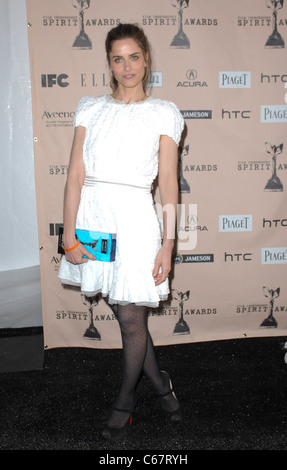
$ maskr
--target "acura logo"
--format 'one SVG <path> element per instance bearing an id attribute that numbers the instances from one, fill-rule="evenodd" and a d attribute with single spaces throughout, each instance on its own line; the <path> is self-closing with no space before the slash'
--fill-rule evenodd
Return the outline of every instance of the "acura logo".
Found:
<path id="1" fill-rule="evenodd" d="M 195 80 L 197 77 L 197 71 L 193 69 L 189 69 L 186 73 L 186 76 L 188 80 Z"/>

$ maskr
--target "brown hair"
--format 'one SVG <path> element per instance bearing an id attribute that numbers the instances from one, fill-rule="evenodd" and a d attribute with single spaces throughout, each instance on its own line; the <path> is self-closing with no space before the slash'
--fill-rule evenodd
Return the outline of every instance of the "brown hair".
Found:
<path id="1" fill-rule="evenodd" d="M 112 47 L 113 42 L 117 40 L 123 39 L 130 38 L 134 39 L 138 44 L 142 50 L 146 61 L 146 67 L 145 74 L 143 78 L 143 86 L 144 90 L 146 89 L 150 74 L 151 70 L 151 59 L 150 48 L 149 43 L 146 36 L 144 32 L 140 27 L 135 24 L 120 24 L 115 27 L 108 32 L 105 43 L 106 53 L 108 62 L 110 65 L 110 57 L 109 57 Z M 113 74 L 110 84 L 114 92 L 118 88 L 118 83 Z"/>

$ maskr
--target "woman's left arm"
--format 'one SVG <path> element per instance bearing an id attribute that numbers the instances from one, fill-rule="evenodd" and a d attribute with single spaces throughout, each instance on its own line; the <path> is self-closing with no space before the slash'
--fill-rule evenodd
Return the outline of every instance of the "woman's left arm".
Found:
<path id="1" fill-rule="evenodd" d="M 164 134 L 160 139 L 159 154 L 159 165 L 158 178 L 161 202 L 163 213 L 163 239 L 162 246 L 156 257 L 153 273 L 155 284 L 158 285 L 164 281 L 168 276 L 171 270 L 172 256 L 172 252 L 174 247 L 177 215 L 178 191 L 178 148 L 174 140 Z"/>

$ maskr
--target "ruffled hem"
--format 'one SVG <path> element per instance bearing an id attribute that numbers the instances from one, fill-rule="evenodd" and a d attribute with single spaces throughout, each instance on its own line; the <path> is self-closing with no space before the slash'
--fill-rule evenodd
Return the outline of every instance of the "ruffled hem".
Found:
<path id="1" fill-rule="evenodd" d="M 102 292 L 102 289 L 98 289 L 93 291 L 86 291 L 81 288 L 81 284 L 70 280 L 60 278 L 60 282 L 64 285 L 71 285 L 80 288 L 82 294 L 88 297 L 93 297 L 98 294 L 100 294 L 104 297 L 108 297 L 107 302 L 111 305 L 117 304 L 125 306 L 125 305 L 134 304 L 138 306 L 145 306 L 151 308 L 158 308 L 159 302 L 168 300 L 169 292 L 166 294 L 159 294 L 159 300 L 154 302 L 148 301 L 141 301 L 131 300 L 125 301 L 117 299 L 111 298 L 108 293 Z"/>
<path id="2" fill-rule="evenodd" d="M 145 299 L 145 294 L 136 294 L 133 292 L 131 292 L 129 288 L 124 288 L 124 281 L 122 281 L 122 295 L 120 295 L 112 290 L 113 289 L 108 290 L 102 284 L 102 287 L 86 290 L 84 283 L 75 281 L 59 276 L 60 283 L 64 285 L 69 285 L 80 288 L 81 294 L 85 295 L 88 297 L 93 297 L 98 294 L 100 294 L 104 297 L 107 297 L 107 300 L 110 305 L 118 304 L 121 305 L 125 305 L 134 304 L 139 306 L 143 306 L 151 308 L 156 308 L 159 306 L 159 302 L 167 301 L 170 292 L 168 287 L 167 280 L 162 284 L 153 287 L 153 293 L 150 292 L 150 295 L 146 296 L 151 298 L 148 300 Z M 120 291 L 117 289 L 118 293 Z"/>

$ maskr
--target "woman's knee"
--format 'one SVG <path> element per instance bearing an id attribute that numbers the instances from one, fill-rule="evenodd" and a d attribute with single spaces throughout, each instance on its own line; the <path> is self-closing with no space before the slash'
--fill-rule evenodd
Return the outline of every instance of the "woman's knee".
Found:
<path id="1" fill-rule="evenodd" d="M 146 320 L 144 312 L 140 311 L 135 311 L 135 309 L 125 308 L 121 307 L 118 312 L 117 318 L 119 322 L 120 327 L 123 334 L 128 335 L 133 335 L 142 334 L 145 329 L 146 331 Z"/>

